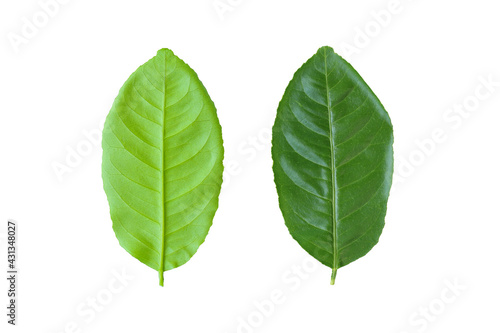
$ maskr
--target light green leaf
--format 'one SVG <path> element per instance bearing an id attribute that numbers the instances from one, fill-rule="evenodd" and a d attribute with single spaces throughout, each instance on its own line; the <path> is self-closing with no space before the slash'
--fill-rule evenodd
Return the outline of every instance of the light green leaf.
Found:
<path id="1" fill-rule="evenodd" d="M 195 253 L 207 235 L 218 206 L 218 197 L 221 190 L 223 150 L 221 129 L 214 105 L 198 76 L 189 66 L 167 49 L 161 49 L 156 56 L 137 69 L 123 85 L 105 122 L 102 145 L 103 149 L 102 176 L 109 204 L 113 228 L 121 246 L 141 262 L 158 271 L 161 285 L 163 285 L 163 272 L 185 264 Z"/>
<path id="2" fill-rule="evenodd" d="M 378 241 L 383 228 L 393 171 L 393 133 L 390 118 L 378 99 L 352 66 L 334 52 L 332 48 L 323 47 L 298 70 L 287 88 L 279 106 L 273 130 L 272 148 L 273 168 L 280 206 L 287 226 L 292 236 L 305 250 L 319 261 L 333 269 L 331 283 L 334 284 L 337 270 L 368 253 Z"/>

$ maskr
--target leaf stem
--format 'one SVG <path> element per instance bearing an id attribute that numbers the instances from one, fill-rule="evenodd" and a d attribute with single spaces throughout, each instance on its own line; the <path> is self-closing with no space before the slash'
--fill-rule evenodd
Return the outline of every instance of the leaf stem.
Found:
<path id="1" fill-rule="evenodd" d="M 333 268 L 331 279 L 331 285 L 334 285 L 335 283 L 335 281 L 337 273 L 337 268 Z"/>
<path id="2" fill-rule="evenodd" d="M 164 284 L 164 272 L 160 271 L 159 272 L 159 282 L 160 286 L 162 286 L 163 288 Z"/>

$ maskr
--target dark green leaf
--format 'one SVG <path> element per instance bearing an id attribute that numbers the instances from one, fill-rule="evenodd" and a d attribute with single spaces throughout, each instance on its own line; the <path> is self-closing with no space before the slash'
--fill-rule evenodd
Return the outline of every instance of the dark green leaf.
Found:
<path id="1" fill-rule="evenodd" d="M 274 163 L 273 167 L 280 205 L 286 224 L 292 236 L 305 250 L 322 263 L 332 268 L 332 285 L 338 269 L 367 254 L 378 241 L 383 228 L 393 169 L 393 133 L 390 118 L 378 99 L 352 66 L 339 56 L 330 47 L 323 47 L 296 72 L 285 93 L 279 106 L 273 130 L 272 154 Z"/>

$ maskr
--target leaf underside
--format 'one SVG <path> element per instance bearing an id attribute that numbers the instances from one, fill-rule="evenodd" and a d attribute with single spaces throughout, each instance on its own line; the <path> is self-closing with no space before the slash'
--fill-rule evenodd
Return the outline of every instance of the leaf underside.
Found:
<path id="1" fill-rule="evenodd" d="M 279 106 L 275 123 L 273 127 L 272 152 L 274 177 L 279 197 L 279 204 L 287 226 L 293 238 L 310 254 L 323 264 L 332 268 L 332 285 L 335 281 L 337 270 L 367 254 L 378 241 L 383 228 L 393 171 L 393 133 L 390 118 L 378 99 L 355 70 L 329 47 L 323 47 L 297 71 L 287 88 Z"/>
<path id="2" fill-rule="evenodd" d="M 218 206 L 218 197 L 221 190 L 223 149 L 221 129 L 214 105 L 197 75 L 189 66 L 167 49 L 162 49 L 153 58 L 137 69 L 124 84 L 115 100 L 104 126 L 102 145 L 103 149 L 102 172 L 104 187 L 109 203 L 113 228 L 121 246 L 138 260 L 159 272 L 160 285 L 163 285 L 163 272 L 185 264 L 195 253 L 207 235 Z"/>

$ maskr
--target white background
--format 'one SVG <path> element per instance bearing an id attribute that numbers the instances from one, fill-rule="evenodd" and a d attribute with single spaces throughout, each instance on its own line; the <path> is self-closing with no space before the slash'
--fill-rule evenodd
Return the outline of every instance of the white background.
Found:
<path id="1" fill-rule="evenodd" d="M 6 280 L 0 282 L 1 331 L 56 333 L 68 332 L 301 332 L 386 333 L 499 331 L 499 283 L 500 130 L 500 85 L 479 101 L 474 93 L 488 93 L 480 78 L 500 82 L 499 5 L 493 0 L 458 1 L 402 0 L 382 28 L 371 13 L 394 9 L 390 0 L 333 1 L 329 0 L 221 0 L 232 8 L 222 14 L 215 9 L 213 0 L 171 1 L 67 0 L 39 31 L 16 48 L 8 39 L 22 34 L 22 27 L 42 10 L 37 0 L 0 1 L 1 52 L 0 65 L 1 205 L 1 268 L 5 270 L 5 227 L 8 217 L 19 221 L 19 319 L 17 328 L 6 324 Z M 162 47 L 170 48 L 197 72 L 217 106 L 224 137 L 226 180 L 212 230 L 196 255 L 184 267 L 165 273 L 165 288 L 158 287 L 158 274 L 127 254 L 115 239 L 100 176 L 101 143 L 91 144 L 89 153 L 59 179 L 53 167 L 58 163 L 66 164 L 67 152 L 89 144 L 84 132 L 96 132 L 125 79 Z M 386 107 L 395 126 L 396 182 L 391 192 L 385 229 L 379 243 L 367 256 L 339 270 L 336 286 L 330 287 L 330 270 L 313 262 L 288 233 L 279 210 L 271 166 L 269 131 L 280 99 L 295 70 L 323 45 L 330 45 L 357 69 Z M 133 278 L 122 289 L 113 276 L 123 270 Z M 459 117 L 452 107 L 465 104 L 472 111 Z M 92 311 L 87 302 L 96 297 L 106 304 Z M 430 145 L 428 140 L 436 130 L 444 138 Z M 282 294 L 279 304 L 269 305 L 271 294 Z M 452 291 L 448 285 L 457 283 L 466 288 Z M 424 153 L 416 142 L 428 142 Z M 360 32 L 369 29 L 369 36 L 363 39 Z M 261 311 L 255 302 L 265 304 Z"/>

